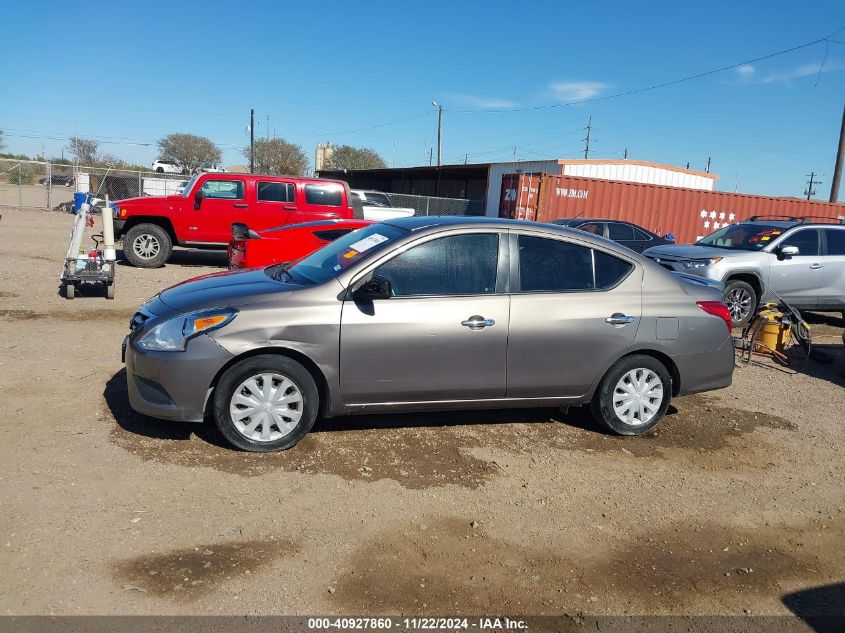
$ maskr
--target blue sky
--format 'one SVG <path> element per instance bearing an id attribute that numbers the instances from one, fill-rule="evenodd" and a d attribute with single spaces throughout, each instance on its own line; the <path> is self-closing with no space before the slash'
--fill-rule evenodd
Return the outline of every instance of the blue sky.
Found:
<path id="1" fill-rule="evenodd" d="M 255 107 L 257 135 L 274 134 L 301 145 L 312 158 L 318 140 L 373 147 L 396 166 L 423 164 L 437 134 L 433 99 L 444 105 L 444 162 L 477 162 L 583 156 L 583 128 L 591 115 L 595 127 L 591 158 L 621 158 L 626 147 L 630 157 L 704 169 L 709 155 L 721 189 L 776 195 L 801 195 L 809 171 L 821 173 L 818 198 L 828 194 L 845 94 L 845 44 L 822 43 L 757 63 L 663 89 L 585 104 L 521 111 L 502 111 L 604 96 L 672 80 L 760 56 L 830 35 L 845 25 L 845 1 L 821 0 L 810 7 L 796 2 L 474 2 L 217 2 L 156 4 L 78 1 L 53 3 L 43 11 L 21 2 L 6 5 L 0 27 L 4 50 L 0 73 L 0 128 L 5 130 L 6 151 L 59 155 L 69 134 L 99 139 L 102 150 L 134 162 L 149 163 L 155 156 L 155 140 L 172 131 L 208 135 L 224 149 L 224 164 L 244 163 L 238 149 L 247 143 L 248 108 Z M 832 37 L 845 42 L 845 29 Z"/>

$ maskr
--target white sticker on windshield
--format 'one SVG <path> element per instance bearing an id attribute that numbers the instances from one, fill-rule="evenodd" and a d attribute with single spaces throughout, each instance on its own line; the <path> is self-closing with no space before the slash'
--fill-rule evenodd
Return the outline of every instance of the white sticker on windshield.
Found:
<path id="1" fill-rule="evenodd" d="M 380 234 L 374 234 L 350 245 L 348 248 L 359 252 L 364 252 L 383 242 L 388 240 L 388 238 Z"/>

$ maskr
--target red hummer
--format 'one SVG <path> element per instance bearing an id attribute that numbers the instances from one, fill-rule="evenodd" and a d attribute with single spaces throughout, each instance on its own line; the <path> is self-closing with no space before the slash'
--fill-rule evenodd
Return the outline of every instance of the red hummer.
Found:
<path id="1" fill-rule="evenodd" d="M 225 248 L 229 243 L 232 223 L 245 223 L 257 231 L 282 225 L 337 218 L 348 219 L 363 219 L 363 209 L 359 200 L 351 196 L 348 185 L 342 181 L 235 173 L 203 173 L 195 176 L 187 183 L 181 194 L 161 197 L 139 197 L 116 202 L 115 221 L 115 237 L 123 237 L 124 255 L 127 261 L 135 266 L 151 268 L 162 266 L 170 257 L 173 245 L 206 248 Z"/>

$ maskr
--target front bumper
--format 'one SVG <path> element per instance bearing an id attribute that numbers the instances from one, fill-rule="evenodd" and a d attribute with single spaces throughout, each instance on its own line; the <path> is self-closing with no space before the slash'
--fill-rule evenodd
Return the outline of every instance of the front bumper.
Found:
<path id="1" fill-rule="evenodd" d="M 114 236 L 115 240 L 119 240 L 122 236 L 124 232 L 124 228 L 126 224 L 126 220 L 114 219 L 113 222 L 114 232 Z"/>
<path id="2" fill-rule="evenodd" d="M 130 404 L 136 412 L 153 417 L 186 422 L 203 422 L 206 402 L 215 377 L 220 370 L 233 356 L 206 335 L 202 335 L 189 340 L 185 352 L 150 352 L 136 348 L 127 338 L 124 342 L 124 355 L 126 364 L 128 393 Z"/>

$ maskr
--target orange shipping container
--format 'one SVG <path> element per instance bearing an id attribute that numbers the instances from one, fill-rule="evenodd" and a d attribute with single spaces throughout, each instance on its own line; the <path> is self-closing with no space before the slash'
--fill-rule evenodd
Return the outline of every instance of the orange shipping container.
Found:
<path id="1" fill-rule="evenodd" d="M 646 184 L 542 174 L 514 174 L 504 176 L 500 216 L 549 222 L 554 219 L 580 217 L 627 220 L 660 235 L 672 233 L 680 244 L 692 242 L 728 224 L 736 223 L 754 215 L 810 216 L 845 219 L 845 205 L 791 198 L 697 190 Z M 506 205 L 506 195 L 514 199 Z"/>

